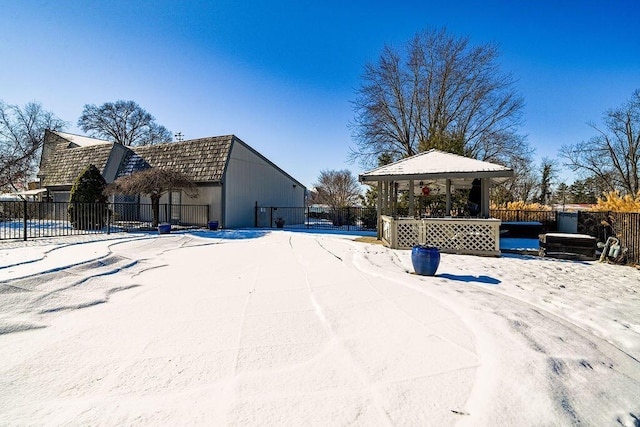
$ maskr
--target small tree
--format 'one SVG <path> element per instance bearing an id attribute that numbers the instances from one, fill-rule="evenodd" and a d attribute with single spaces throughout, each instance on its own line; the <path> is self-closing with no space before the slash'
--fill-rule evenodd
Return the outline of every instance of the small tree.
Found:
<path id="1" fill-rule="evenodd" d="M 317 195 L 315 199 L 317 203 L 326 204 L 331 207 L 333 220 L 333 225 L 340 226 L 347 224 L 351 224 L 355 222 L 355 217 L 350 217 L 347 212 L 346 219 L 344 213 L 340 209 L 352 206 L 359 201 L 360 193 L 359 183 L 347 169 L 338 171 L 334 170 L 328 171 L 322 171 L 317 183 L 315 184 Z"/>
<path id="2" fill-rule="evenodd" d="M 183 190 L 188 196 L 193 197 L 197 196 L 198 191 L 194 182 L 186 175 L 176 170 L 151 168 L 143 171 L 133 173 L 133 174 L 119 178 L 106 188 L 106 194 L 144 195 L 150 196 L 152 207 L 152 226 L 157 228 L 159 220 L 159 202 L 162 195 L 172 190 Z"/>
<path id="3" fill-rule="evenodd" d="M 83 170 L 77 178 L 71 190 L 68 209 L 69 218 L 71 223 L 74 228 L 84 230 L 92 230 L 102 228 L 105 224 L 108 212 L 107 198 L 103 193 L 106 186 L 106 182 L 95 165 L 91 164 Z"/>
<path id="4" fill-rule="evenodd" d="M 558 186 L 553 196 L 552 202 L 556 204 L 561 204 L 564 210 L 564 204 L 569 203 L 569 198 L 570 194 L 569 191 L 569 187 L 566 183 L 562 182 Z"/>
<path id="5" fill-rule="evenodd" d="M 534 202 L 544 205 L 549 203 L 552 193 L 552 185 L 557 175 L 556 170 L 556 163 L 554 160 L 544 157 L 540 165 L 540 186 L 538 195 L 534 198 Z"/>
<path id="6" fill-rule="evenodd" d="M 350 171 L 345 169 L 340 171 L 332 170 L 321 171 L 318 181 L 315 185 L 317 193 L 316 202 L 326 204 L 333 208 L 341 208 L 351 206 L 359 200 L 360 192 L 359 184 Z"/>

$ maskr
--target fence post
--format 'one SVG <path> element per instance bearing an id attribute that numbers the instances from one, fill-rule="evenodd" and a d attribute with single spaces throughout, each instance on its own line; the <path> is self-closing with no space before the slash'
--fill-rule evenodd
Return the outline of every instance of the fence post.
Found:
<path id="1" fill-rule="evenodd" d="M 106 205 L 107 211 L 107 234 L 110 235 L 110 230 L 111 214 L 111 210 L 109 206 L 109 204 Z"/>
<path id="2" fill-rule="evenodd" d="M 270 207 L 270 224 L 269 228 L 272 228 L 273 226 L 273 207 Z"/>
<path id="3" fill-rule="evenodd" d="M 306 228 L 309 229 L 310 217 L 310 206 L 307 206 L 306 224 Z"/>
<path id="4" fill-rule="evenodd" d="M 27 203 L 26 199 L 23 199 L 23 240 L 27 242 Z"/>
<path id="5" fill-rule="evenodd" d="M 254 227 L 257 228 L 258 226 L 258 203 L 259 202 L 255 201 L 254 212 Z"/>

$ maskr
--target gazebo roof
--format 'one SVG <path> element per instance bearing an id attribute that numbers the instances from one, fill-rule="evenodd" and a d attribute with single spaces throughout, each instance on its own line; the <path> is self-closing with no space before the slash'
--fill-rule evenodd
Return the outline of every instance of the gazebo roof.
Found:
<path id="1" fill-rule="evenodd" d="M 476 178 L 488 178 L 494 183 L 503 182 L 513 175 L 513 170 L 497 164 L 465 157 L 433 149 L 428 151 L 403 159 L 388 165 L 382 166 L 359 175 L 360 182 L 372 184 L 378 181 L 406 181 L 410 180 L 439 181 L 449 179 L 460 184 L 463 181 L 471 181 Z"/>

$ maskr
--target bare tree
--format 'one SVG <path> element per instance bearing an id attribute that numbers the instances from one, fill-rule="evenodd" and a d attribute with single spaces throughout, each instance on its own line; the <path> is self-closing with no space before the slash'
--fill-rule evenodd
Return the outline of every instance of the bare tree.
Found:
<path id="1" fill-rule="evenodd" d="M 419 33 L 400 50 L 386 45 L 376 64 L 367 64 L 354 102 L 355 120 L 352 126 L 356 147 L 351 150 L 351 160 L 359 160 L 364 167 L 371 166 L 382 154 L 389 154 L 396 160 L 433 148 L 490 161 L 495 161 L 508 164 L 530 155 L 530 150 L 523 137 L 517 133 L 521 120 L 523 101 L 513 88 L 513 77 L 499 71 L 497 47 L 492 44 L 473 46 L 467 37 L 456 38 L 443 29 Z"/>
<path id="2" fill-rule="evenodd" d="M 595 178 L 601 182 L 606 183 L 609 191 L 621 190 L 629 194 L 637 194 L 640 188 L 640 88 L 632 94 L 631 99 L 619 108 L 608 110 L 603 117 L 603 128 L 592 123 L 588 124 L 598 134 L 587 141 L 561 147 L 560 156 L 566 160 L 565 165 L 576 171 Z"/>
<path id="3" fill-rule="evenodd" d="M 515 158 L 514 163 L 510 164 L 514 171 L 514 176 L 503 183 L 492 189 L 491 198 L 492 202 L 499 205 L 505 204 L 509 202 L 519 201 L 530 202 L 534 195 L 538 179 L 535 174 L 531 169 L 531 165 L 529 159 Z"/>
<path id="4" fill-rule="evenodd" d="M 159 218 L 159 202 L 162 195 L 173 190 L 183 190 L 188 196 L 193 197 L 197 196 L 198 192 L 196 185 L 188 176 L 180 172 L 172 170 L 151 168 L 143 171 L 136 172 L 130 175 L 119 178 L 105 188 L 105 194 L 148 195 L 151 200 L 153 216 L 152 221 L 152 226 L 157 227 Z"/>
<path id="5" fill-rule="evenodd" d="M 128 146 L 150 145 L 173 140 L 173 134 L 163 126 L 157 124 L 154 117 L 135 102 L 119 100 L 114 103 L 108 102 L 100 106 L 89 104 L 85 105 L 81 116 L 78 120 L 78 126 L 85 132 L 94 137 L 108 140 Z"/>
<path id="6" fill-rule="evenodd" d="M 350 171 L 346 170 L 327 170 L 321 171 L 318 181 L 315 185 L 316 193 L 314 200 L 316 203 L 329 205 L 333 209 L 352 206 L 359 201 L 360 189 L 357 179 L 352 175 Z"/>
<path id="7" fill-rule="evenodd" d="M 550 201 L 553 193 L 552 190 L 553 181 L 557 178 L 557 165 L 555 161 L 546 157 L 542 159 L 540 166 L 540 177 L 539 192 L 535 200 L 538 203 L 545 205 Z"/>
<path id="8" fill-rule="evenodd" d="M 45 129 L 62 130 L 67 126 L 65 122 L 58 118 L 51 112 L 44 110 L 40 103 L 31 102 L 22 107 L 15 105 L 8 105 L 0 101 L 0 188 L 13 189 L 26 186 L 29 180 L 34 179 L 40 151 L 44 142 Z"/>

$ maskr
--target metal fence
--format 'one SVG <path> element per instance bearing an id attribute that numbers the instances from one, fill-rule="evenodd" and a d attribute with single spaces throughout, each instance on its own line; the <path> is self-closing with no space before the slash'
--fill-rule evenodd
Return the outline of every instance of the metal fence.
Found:
<path id="1" fill-rule="evenodd" d="M 129 203 L 91 204 L 60 202 L 0 201 L 0 240 L 64 236 L 71 235 L 143 230 L 151 230 L 153 212 L 151 204 Z M 355 207 L 341 208 L 291 207 L 255 207 L 255 227 L 325 230 L 376 231 L 377 213 L 375 208 L 359 208 Z M 604 242 L 612 234 L 617 235 L 626 249 L 627 262 L 640 264 L 640 213 L 600 212 L 590 212 L 580 211 L 578 215 L 577 232 L 584 234 L 589 234 Z M 186 227 L 191 226 L 206 227 L 209 219 L 209 205 L 182 205 L 160 204 L 158 214 L 158 222 Z M 506 222 L 540 222 L 544 232 L 557 231 L 558 211 L 546 211 L 490 210 L 491 216 Z"/>
<path id="2" fill-rule="evenodd" d="M 617 236 L 626 250 L 626 260 L 630 263 L 640 264 L 640 213 L 626 212 L 605 212 L 577 211 L 577 233 L 593 236 L 600 242 L 605 242 L 607 238 L 613 235 Z M 542 223 L 543 232 L 553 232 L 558 230 L 558 211 L 533 211 L 511 210 L 491 210 L 491 216 L 500 219 L 504 222 L 530 222 L 534 221 Z"/>
<path id="3" fill-rule="evenodd" d="M 362 231 L 375 231 L 377 224 L 377 215 L 376 208 L 363 208 L 357 207 L 335 208 L 295 207 L 255 207 L 255 226 L 262 228 L 277 228 L 327 230 Z"/>
<path id="4" fill-rule="evenodd" d="M 616 235 L 627 249 L 627 261 L 632 262 L 636 264 L 640 264 L 640 213 L 628 213 L 610 212 L 609 222 Z"/>
<path id="5" fill-rule="evenodd" d="M 609 236 L 615 236 L 620 239 L 621 244 L 626 250 L 626 262 L 631 263 L 640 264 L 640 212 L 594 212 L 580 211 L 578 217 L 578 233 L 587 234 L 596 237 L 598 241 L 605 242 Z"/>
<path id="6" fill-rule="evenodd" d="M 83 234 L 108 233 L 151 229 L 153 217 L 152 204 L 128 203 L 112 203 L 106 204 L 54 202 L 16 201 L 0 201 L 0 240 L 13 239 L 24 239 L 43 237 L 52 237 Z M 160 204 L 158 214 L 158 222 L 182 226 L 206 226 L 209 218 L 209 205 L 180 205 Z"/>
<path id="7" fill-rule="evenodd" d="M 494 209 L 490 209 L 490 217 L 499 219 L 503 222 L 538 222 L 542 224 L 542 232 L 548 232 L 557 231 L 558 223 L 557 211 L 547 210 L 534 211 L 522 210 Z"/>

